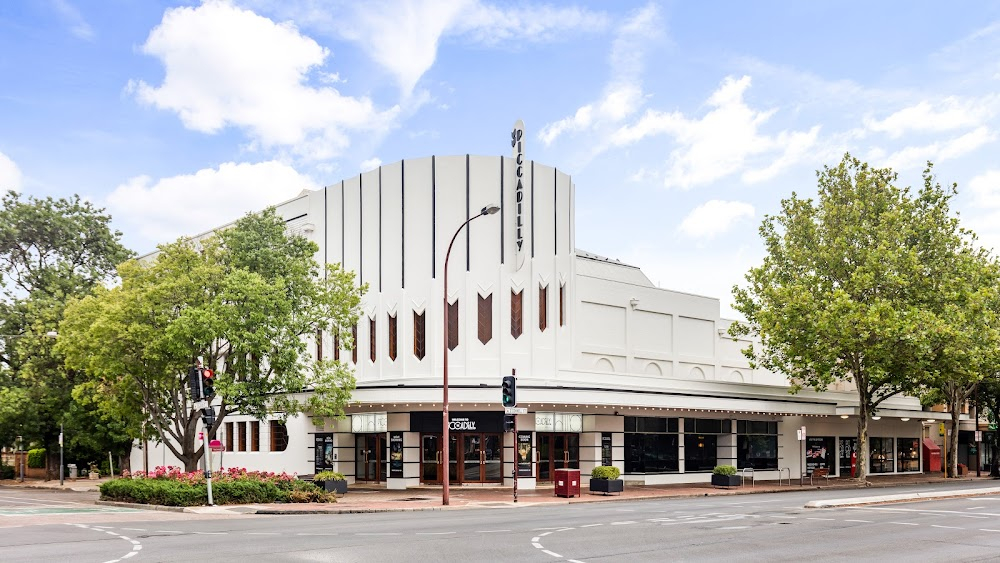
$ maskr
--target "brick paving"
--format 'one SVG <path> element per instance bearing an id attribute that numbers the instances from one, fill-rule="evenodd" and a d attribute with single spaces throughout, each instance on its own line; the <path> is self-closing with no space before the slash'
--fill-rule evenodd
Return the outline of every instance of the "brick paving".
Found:
<path id="1" fill-rule="evenodd" d="M 589 477 L 583 476 L 580 496 L 568 498 L 556 497 L 552 485 L 542 485 L 532 490 L 519 489 L 517 504 L 513 503 L 513 489 L 508 487 L 468 486 L 451 486 L 449 506 L 441 506 L 441 486 L 424 486 L 402 490 L 388 490 L 383 486 L 359 484 L 350 485 L 347 494 L 340 496 L 336 504 L 283 504 L 237 505 L 190 508 L 186 511 L 203 514 L 218 513 L 296 514 L 319 513 L 350 513 L 481 508 L 501 509 L 530 506 L 661 498 L 680 498 L 735 495 L 788 491 L 832 489 L 868 489 L 930 483 L 942 483 L 947 481 L 939 475 L 917 474 L 913 475 L 869 476 L 869 485 L 865 486 L 854 480 L 841 478 L 821 479 L 801 485 L 795 478 L 789 486 L 787 479 L 783 482 L 759 480 L 752 484 L 748 481 L 742 487 L 724 488 L 712 487 L 708 482 L 711 476 L 705 475 L 705 483 L 643 486 L 626 484 L 623 493 L 608 495 L 590 493 L 588 487 Z M 58 481 L 38 481 L 26 480 L 24 484 L 10 481 L 0 481 L 1 486 L 34 487 L 52 489 L 60 489 Z M 66 481 L 61 489 L 79 491 L 84 490 L 95 491 L 104 480 L 92 481 L 79 480 L 74 482 Z M 985 473 L 983 477 L 968 476 L 947 480 L 948 483 L 992 481 Z"/>

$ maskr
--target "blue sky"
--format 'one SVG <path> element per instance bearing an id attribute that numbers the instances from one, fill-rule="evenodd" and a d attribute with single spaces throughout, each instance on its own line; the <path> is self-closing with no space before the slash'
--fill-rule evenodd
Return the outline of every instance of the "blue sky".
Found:
<path id="1" fill-rule="evenodd" d="M 925 161 L 933 160 L 940 181 L 960 184 L 955 208 L 987 246 L 1000 246 L 1000 2 L 600 2 L 562 3 L 455 1 L 218 0 L 183 2 L 144 0 L 11 0 L 0 3 L 0 187 L 38 196 L 79 194 L 110 210 L 129 247 L 142 253 L 181 235 L 197 233 L 256 209 L 387 162 L 436 154 L 509 154 L 507 136 L 515 119 L 525 120 L 528 157 L 572 173 L 577 190 L 577 247 L 638 265 L 662 287 L 719 297 L 729 314 L 729 289 L 763 257 L 756 227 L 789 193 L 814 194 L 816 169 L 837 163 L 846 150 L 874 165 L 894 167 L 904 185 L 918 185 Z"/>

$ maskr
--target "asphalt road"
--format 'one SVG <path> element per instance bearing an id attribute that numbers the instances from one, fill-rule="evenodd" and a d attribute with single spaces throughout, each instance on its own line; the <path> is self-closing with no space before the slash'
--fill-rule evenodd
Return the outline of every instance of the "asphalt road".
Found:
<path id="1" fill-rule="evenodd" d="M 182 561 L 218 559 L 256 561 L 702 561 L 909 560 L 994 561 L 1000 558 L 1000 495 L 835 509 L 805 509 L 802 505 L 811 500 L 918 491 L 974 488 L 968 482 L 960 484 L 930 485 L 884 489 L 792 492 L 736 496 L 401 513 L 200 518 L 195 515 L 138 511 L 110 512 L 111 507 L 87 507 L 95 510 L 80 513 L 81 505 L 61 492 L 0 490 L 0 561 Z M 43 508 L 51 512 L 41 515 L 26 512 Z M 24 524 L 43 515 L 46 522 Z"/>

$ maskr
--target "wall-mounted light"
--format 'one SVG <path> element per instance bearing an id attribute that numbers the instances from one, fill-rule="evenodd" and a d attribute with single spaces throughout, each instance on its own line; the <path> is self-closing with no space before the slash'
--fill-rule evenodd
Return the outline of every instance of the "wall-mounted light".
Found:
<path id="1" fill-rule="evenodd" d="M 849 415 L 840 415 L 840 418 L 845 419 L 849 418 Z"/>
<path id="2" fill-rule="evenodd" d="M 936 421 L 933 419 L 928 419 L 923 422 L 925 422 L 931 424 L 935 423 Z"/>
<path id="3" fill-rule="evenodd" d="M 906 417 L 904 417 L 900 419 L 902 422 L 906 422 L 910 420 L 910 418 Z"/>
<path id="4" fill-rule="evenodd" d="M 883 417 L 879 416 L 872 416 L 871 419 L 876 421 L 881 419 Z"/>
<path id="5" fill-rule="evenodd" d="M 639 304 L 639 299 L 635 297 L 632 297 L 629 302 L 631 307 L 633 310 L 637 309 L 637 308 Z"/>

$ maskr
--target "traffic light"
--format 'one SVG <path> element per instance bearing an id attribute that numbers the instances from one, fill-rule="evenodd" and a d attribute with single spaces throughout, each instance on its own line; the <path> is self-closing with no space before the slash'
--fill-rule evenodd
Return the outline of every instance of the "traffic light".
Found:
<path id="1" fill-rule="evenodd" d="M 510 376 L 504 376 L 502 380 L 502 406 L 507 407 L 512 407 L 516 406 L 516 378 L 512 375 Z"/>
<path id="2" fill-rule="evenodd" d="M 210 431 L 216 420 L 216 415 L 214 407 L 210 406 L 202 409 L 202 419 L 207 431 Z"/>
<path id="3" fill-rule="evenodd" d="M 506 432 L 513 432 L 515 428 L 515 415 L 511 414 L 504 414 L 503 431 Z"/>
<path id="4" fill-rule="evenodd" d="M 203 397 L 209 400 L 215 396 L 214 387 L 214 373 L 211 369 L 205 368 L 201 368 L 202 385 Z"/>
<path id="5" fill-rule="evenodd" d="M 189 371 L 188 381 L 191 399 L 194 403 L 203 399 L 201 374 L 199 368 L 195 366 L 192 366 Z"/>

